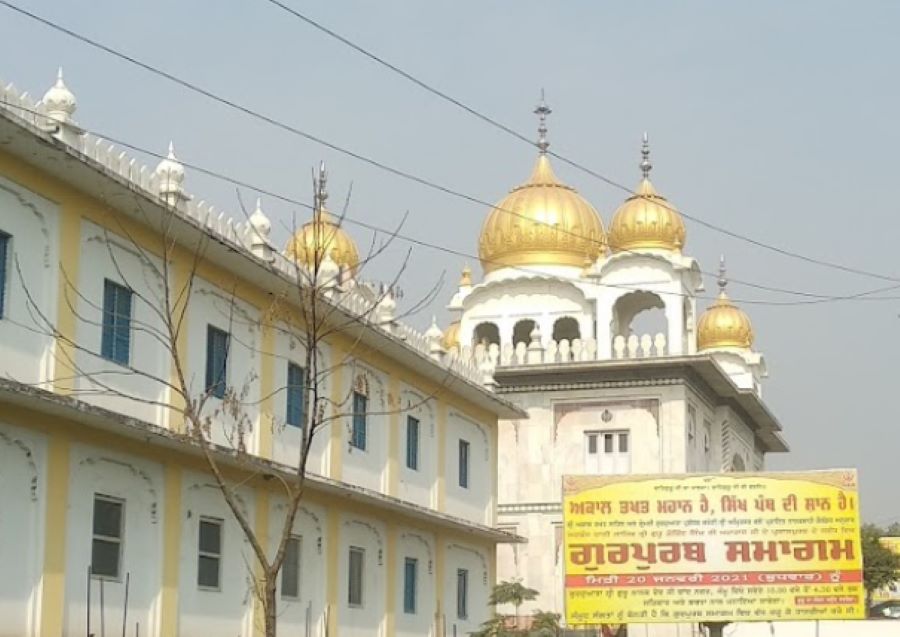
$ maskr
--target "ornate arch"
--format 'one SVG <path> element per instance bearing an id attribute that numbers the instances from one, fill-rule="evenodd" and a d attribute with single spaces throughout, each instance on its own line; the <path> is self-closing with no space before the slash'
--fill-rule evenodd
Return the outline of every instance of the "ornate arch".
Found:
<path id="1" fill-rule="evenodd" d="M 427 572 L 429 575 L 433 574 L 433 553 L 431 543 L 426 539 L 417 533 L 405 532 L 400 535 L 401 540 L 406 539 L 411 539 L 424 546 L 428 557 Z"/>
<path id="2" fill-rule="evenodd" d="M 483 570 L 483 582 L 486 586 L 488 583 L 488 569 L 486 560 L 484 556 L 481 552 L 470 547 L 454 543 L 448 544 L 448 549 L 455 549 L 475 555 L 480 562 Z"/>
<path id="3" fill-rule="evenodd" d="M 96 466 L 103 463 L 111 465 L 127 471 L 134 477 L 138 478 L 146 484 L 146 490 L 151 496 L 150 514 L 152 524 L 158 524 L 158 494 L 152 479 L 144 470 L 139 468 L 128 462 L 102 456 L 98 457 L 91 456 L 81 460 L 78 466 Z"/>
<path id="4" fill-rule="evenodd" d="M 23 441 L 8 434 L 0 428 L 0 441 L 4 442 L 7 446 L 19 451 L 24 455 L 31 474 L 30 485 L 30 500 L 35 503 L 38 499 L 37 493 L 38 489 L 38 472 L 31 448 Z"/>
<path id="5" fill-rule="evenodd" d="M 374 536 L 378 547 L 377 556 L 377 564 L 382 567 L 383 563 L 383 540 L 381 535 L 377 528 L 368 522 L 353 519 L 344 522 L 343 526 L 350 528 L 354 526 L 359 526 L 366 530 Z"/>

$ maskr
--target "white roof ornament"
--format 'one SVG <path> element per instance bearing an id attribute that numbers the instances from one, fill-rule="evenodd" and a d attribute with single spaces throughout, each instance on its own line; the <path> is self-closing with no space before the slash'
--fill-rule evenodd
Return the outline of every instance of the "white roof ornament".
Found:
<path id="1" fill-rule="evenodd" d="M 255 210 L 249 218 L 250 232 L 250 246 L 251 252 L 257 256 L 267 261 L 272 261 L 273 250 L 269 240 L 271 229 L 271 222 L 264 213 L 261 207 L 261 199 L 257 198 Z"/>
<path id="2" fill-rule="evenodd" d="M 43 96 L 42 103 L 48 118 L 48 126 L 53 132 L 53 136 L 71 145 L 77 145 L 78 138 L 85 132 L 75 123 L 73 116 L 77 108 L 77 101 L 74 95 L 65 84 L 63 77 L 63 69 L 59 67 L 56 82 Z"/>
<path id="3" fill-rule="evenodd" d="M 185 178 L 185 171 L 183 166 L 177 159 L 175 155 L 173 142 L 170 141 L 167 157 L 160 162 L 156 168 L 155 173 L 159 181 L 159 193 L 161 198 L 165 200 L 168 205 L 175 206 L 189 199 L 189 197 L 185 194 L 183 186 Z"/>
<path id="4" fill-rule="evenodd" d="M 436 316 L 433 315 L 431 325 L 425 333 L 425 337 L 430 341 L 435 340 L 439 341 L 443 336 L 443 331 L 438 325 L 436 320 Z"/>

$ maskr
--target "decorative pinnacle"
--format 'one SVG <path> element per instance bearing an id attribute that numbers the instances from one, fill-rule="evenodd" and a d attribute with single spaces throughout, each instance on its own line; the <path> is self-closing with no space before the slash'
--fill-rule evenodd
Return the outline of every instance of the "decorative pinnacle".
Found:
<path id="1" fill-rule="evenodd" d="M 640 166 L 644 179 L 648 179 L 650 171 L 652 170 L 652 164 L 649 158 L 650 152 L 648 136 L 647 132 L 644 131 L 642 141 L 642 150 L 641 148 L 642 159 Z"/>
<path id="2" fill-rule="evenodd" d="M 721 294 L 725 294 L 725 290 L 728 282 L 726 272 L 725 256 L 720 254 L 720 259 L 717 283 Z"/>
<path id="3" fill-rule="evenodd" d="M 315 195 L 316 201 L 316 212 L 319 212 L 325 209 L 325 202 L 328 198 L 327 187 L 327 174 L 324 160 L 320 162 L 317 181 L 315 179 L 316 191 Z"/>
<path id="4" fill-rule="evenodd" d="M 168 153 L 167 158 L 171 160 L 173 160 L 177 159 L 174 153 L 174 145 L 173 141 L 170 140 L 170 142 L 168 148 Z"/>
<path id="5" fill-rule="evenodd" d="M 541 154 L 546 154 L 549 144 L 546 137 L 548 130 L 546 124 L 546 117 L 553 112 L 546 103 L 543 89 L 541 89 L 541 99 L 539 104 L 534 111 L 535 114 L 539 116 L 539 124 L 538 131 L 539 137 L 537 145 L 540 150 Z"/>
<path id="6" fill-rule="evenodd" d="M 459 285 L 462 287 L 472 285 L 472 270 L 467 263 L 463 268 Z"/>
<path id="7" fill-rule="evenodd" d="M 60 67 L 58 67 L 57 82 L 57 86 L 64 86 L 63 75 L 63 69 L 60 65 Z"/>

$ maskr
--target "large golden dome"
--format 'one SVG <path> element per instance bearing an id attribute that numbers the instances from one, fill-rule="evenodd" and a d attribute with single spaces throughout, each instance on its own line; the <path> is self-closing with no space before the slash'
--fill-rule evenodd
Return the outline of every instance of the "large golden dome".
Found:
<path id="1" fill-rule="evenodd" d="M 355 242 L 343 229 L 325 207 L 327 192 L 325 188 L 326 176 L 323 164 L 320 168 L 317 186 L 315 211 L 312 219 L 302 226 L 287 243 L 284 253 L 287 258 L 311 268 L 318 262 L 320 266 L 327 253 L 333 262 L 354 275 L 359 265 L 359 253 Z"/>
<path id="2" fill-rule="evenodd" d="M 605 235 L 602 222 L 596 210 L 572 188 L 560 182 L 554 173 L 546 152 L 549 145 L 546 139 L 546 117 L 551 111 L 544 102 L 543 97 L 535 112 L 540 118 L 538 147 L 540 152 L 530 178 L 523 184 L 515 188 L 493 208 L 483 224 L 479 241 L 479 256 L 485 273 L 507 266 L 556 265 L 583 267 L 587 260 L 595 261 L 604 247 Z"/>
<path id="3" fill-rule="evenodd" d="M 608 237 L 610 249 L 615 252 L 645 249 L 658 249 L 678 252 L 684 247 L 686 236 L 684 221 L 673 205 L 657 193 L 649 179 L 649 173 L 652 167 L 649 161 L 649 148 L 645 134 L 641 166 L 644 176 L 635 194 L 628 198 L 616 212 L 611 223 Z"/>
<path id="4" fill-rule="evenodd" d="M 729 348 L 750 349 L 754 341 L 754 333 L 749 316 L 729 299 L 725 290 L 726 280 L 724 276 L 724 261 L 720 270 L 720 277 L 719 281 L 720 291 L 718 298 L 700 317 L 697 328 L 698 351 L 722 348 Z"/>
<path id="5" fill-rule="evenodd" d="M 595 261 L 601 252 L 605 238 L 602 222 L 596 210 L 572 188 L 560 182 L 555 175 L 546 154 L 541 152 L 528 181 L 512 190 L 491 212 L 483 224 L 479 242 L 479 256 L 485 273 L 507 266 L 558 265 L 582 267 L 587 259 Z"/>

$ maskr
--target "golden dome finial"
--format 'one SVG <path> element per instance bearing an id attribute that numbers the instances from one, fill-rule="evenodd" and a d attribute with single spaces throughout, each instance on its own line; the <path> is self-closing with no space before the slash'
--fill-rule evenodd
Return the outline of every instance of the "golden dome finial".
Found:
<path id="1" fill-rule="evenodd" d="M 325 162 L 321 160 L 319 167 L 317 177 L 314 177 L 314 213 L 319 216 L 326 211 L 326 202 L 328 197 L 327 186 L 327 174 Z"/>
<path id="2" fill-rule="evenodd" d="M 751 349 L 754 339 L 754 333 L 749 316 L 732 302 L 726 293 L 727 279 L 724 255 L 721 255 L 717 282 L 719 289 L 719 294 L 716 300 L 701 316 L 698 322 L 697 334 L 699 351 L 724 348 Z"/>
<path id="3" fill-rule="evenodd" d="M 652 169 L 652 165 L 649 159 L 650 153 L 648 135 L 646 131 L 643 134 L 641 155 L 642 153 L 642 159 L 640 166 L 644 180 L 649 180 L 649 174 Z"/>
<path id="4" fill-rule="evenodd" d="M 649 176 L 652 166 L 649 157 L 650 153 L 648 135 L 643 133 L 641 153 L 642 159 L 639 165 L 642 173 L 641 182 L 633 195 L 627 199 L 616 212 L 611 223 L 608 237 L 610 249 L 615 252 L 651 249 L 679 252 L 685 244 L 686 232 L 683 220 L 677 210 L 662 196 L 658 194 L 650 181 Z"/>
<path id="5" fill-rule="evenodd" d="M 719 288 L 720 296 L 726 294 L 726 289 L 728 281 L 727 278 L 725 258 L 724 254 L 720 254 L 720 258 L 717 283 Z"/>
<path id="6" fill-rule="evenodd" d="M 540 102 L 533 112 L 539 117 L 538 136 L 537 146 L 542 154 L 546 154 L 549 144 L 546 137 L 548 131 L 545 118 L 553 112 L 546 103 L 544 91 L 542 87 Z"/>

